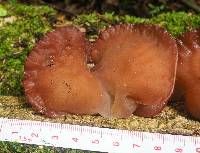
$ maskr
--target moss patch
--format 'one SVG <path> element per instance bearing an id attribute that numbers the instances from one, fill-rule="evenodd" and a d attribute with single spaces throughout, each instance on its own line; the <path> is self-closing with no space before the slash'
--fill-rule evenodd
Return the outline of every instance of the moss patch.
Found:
<path id="1" fill-rule="evenodd" d="M 167 13 L 158 15 L 157 17 L 152 17 L 154 18 L 150 19 L 150 23 L 159 24 L 159 25 L 164 27 L 174 36 L 178 36 L 184 32 L 185 32 L 192 29 L 196 28 L 200 26 L 200 15 L 194 15 L 183 12 L 177 12 L 179 13 L 173 12 L 175 13 Z"/>
<path id="2" fill-rule="evenodd" d="M 188 30 L 199 27 L 200 25 L 200 15 L 189 14 L 184 12 L 174 12 L 170 13 L 167 13 L 161 14 L 152 18 L 140 18 L 133 16 L 126 15 L 124 16 L 118 16 L 113 14 L 115 13 L 106 13 L 102 15 L 101 15 L 94 13 L 87 15 L 80 15 L 76 18 L 74 20 L 74 24 L 85 27 L 89 35 L 93 34 L 98 35 L 98 34 L 100 30 L 105 28 L 110 25 L 118 24 L 123 23 L 128 23 L 133 24 L 138 23 L 157 24 L 161 26 L 166 28 L 173 36 L 177 36 Z"/>
<path id="3" fill-rule="evenodd" d="M 22 95 L 23 93 L 22 86 L 21 82 L 23 77 L 23 69 L 24 61 L 27 55 L 37 41 L 42 35 L 51 30 L 51 20 L 55 14 L 54 10 L 46 6 L 37 7 L 33 6 L 28 6 L 20 4 L 7 4 L 2 7 L 7 11 L 7 15 L 3 17 L 0 17 L 0 75 L 0 95 L 4 94 L 5 95 L 11 94 L 14 95 Z"/>
<path id="4" fill-rule="evenodd" d="M 99 152 L 94 152 L 86 151 L 71 149 L 67 149 L 52 147 L 43 146 L 31 145 L 25 144 L 21 144 L 14 142 L 0 142 L 0 152 L 3 153 L 97 153 Z"/>

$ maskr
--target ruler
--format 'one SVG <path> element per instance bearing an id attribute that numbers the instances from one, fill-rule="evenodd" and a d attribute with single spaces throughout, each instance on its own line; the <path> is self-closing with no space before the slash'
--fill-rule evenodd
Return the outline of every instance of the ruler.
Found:
<path id="1" fill-rule="evenodd" d="M 104 128 L 85 126 L 56 123 L 45 122 L 24 120 L 0 118 L 0 141 L 8 141 L 31 144 L 50 146 L 68 148 L 86 150 L 105 152 L 118 153 L 200 153 L 200 137 L 164 134 L 144 132 L 133 131 L 123 130 Z"/>

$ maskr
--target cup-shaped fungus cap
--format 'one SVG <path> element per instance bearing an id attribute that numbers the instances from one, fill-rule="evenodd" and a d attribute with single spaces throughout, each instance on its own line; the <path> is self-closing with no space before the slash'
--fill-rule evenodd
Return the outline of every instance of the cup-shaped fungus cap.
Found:
<path id="1" fill-rule="evenodd" d="M 186 108 L 190 114 L 194 117 L 198 119 L 200 119 L 200 29 L 195 29 L 195 30 L 187 32 L 181 35 L 177 40 L 179 55 L 178 65 L 177 70 L 177 80 L 180 85 L 184 88 L 185 92 L 185 104 Z"/>
<path id="2" fill-rule="evenodd" d="M 93 72 L 102 82 L 112 99 L 110 105 L 111 109 L 110 113 L 104 112 L 107 115 L 123 118 L 129 116 L 134 112 L 139 115 L 144 116 L 151 116 L 157 114 L 162 110 L 173 90 L 175 81 L 177 61 L 177 47 L 176 42 L 170 34 L 164 29 L 155 25 L 146 25 L 142 24 L 134 25 L 129 25 L 124 24 L 113 26 L 101 32 L 100 36 L 95 43 L 93 48 L 91 51 L 91 59 L 94 61 L 95 65 Z"/>
<path id="3" fill-rule="evenodd" d="M 99 113 L 103 116 L 110 117 L 125 118 L 134 113 L 141 116 L 151 116 L 160 112 L 166 104 L 169 97 L 173 91 L 176 72 L 177 58 L 177 49 L 176 42 L 167 31 L 160 27 L 153 25 L 119 25 L 111 27 L 102 32 L 96 42 L 91 45 L 85 39 L 85 35 L 76 28 L 71 26 L 59 28 L 54 31 L 49 33 L 41 40 L 36 45 L 29 55 L 25 63 L 25 72 L 23 84 L 28 102 L 32 104 L 35 109 L 49 116 L 61 115 L 66 113 L 81 114 L 95 114 Z M 87 65 L 89 59 L 96 64 L 91 72 Z M 89 53 L 90 58 L 88 58 L 88 48 L 92 49 Z"/>
<path id="4" fill-rule="evenodd" d="M 45 37 L 38 42 L 31 52 L 26 60 L 25 65 L 25 70 L 24 79 L 23 83 L 27 100 L 33 107 L 41 113 L 45 114 L 48 116 L 53 116 L 60 115 L 68 113 L 79 114 L 97 114 L 100 109 L 110 109 L 104 105 L 107 100 L 109 100 L 108 96 L 102 87 L 100 81 L 94 77 L 90 71 L 87 66 L 87 62 L 86 49 L 88 44 L 85 39 L 85 35 L 76 28 L 72 26 L 68 26 L 66 27 L 58 28 L 52 32 L 48 33 Z"/>

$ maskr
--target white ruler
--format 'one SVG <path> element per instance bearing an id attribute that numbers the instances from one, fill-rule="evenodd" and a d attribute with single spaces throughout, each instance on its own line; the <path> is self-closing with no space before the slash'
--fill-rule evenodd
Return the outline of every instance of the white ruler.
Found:
<path id="1" fill-rule="evenodd" d="M 200 137 L 196 137 L 176 135 L 153 133 L 132 131 L 103 128 L 84 126 L 66 124 L 35 121 L 23 120 L 12 119 L 0 118 L 0 141 L 12 141 L 22 143 L 42 145 L 59 147 L 77 149 L 96 151 L 118 153 L 200 153 Z"/>

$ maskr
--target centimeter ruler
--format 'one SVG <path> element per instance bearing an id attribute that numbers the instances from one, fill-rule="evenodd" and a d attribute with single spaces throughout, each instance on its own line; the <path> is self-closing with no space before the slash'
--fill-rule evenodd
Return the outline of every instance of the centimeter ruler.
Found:
<path id="1" fill-rule="evenodd" d="M 200 137 L 164 134 L 143 132 L 103 128 L 84 126 L 66 124 L 45 122 L 24 120 L 10 119 L 4 118 L 0 118 L 0 141 L 9 141 L 23 143 L 41 145 L 59 147 L 77 149 L 96 151 L 104 152 L 119 153 L 200 153 Z"/>

